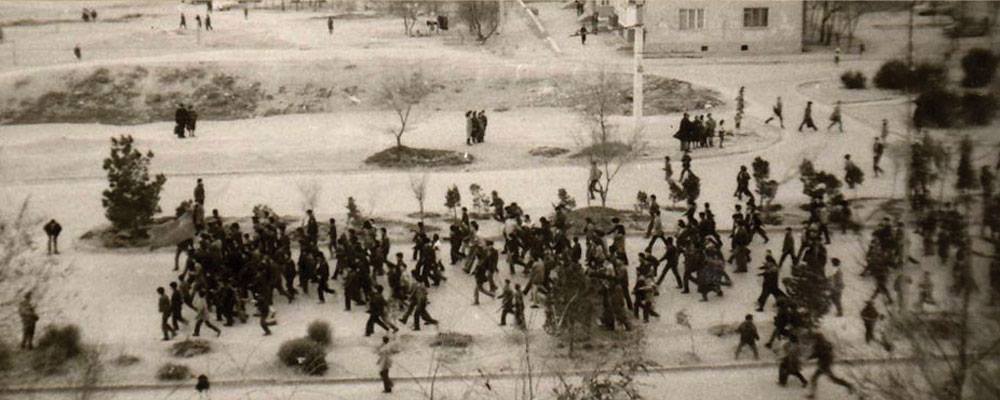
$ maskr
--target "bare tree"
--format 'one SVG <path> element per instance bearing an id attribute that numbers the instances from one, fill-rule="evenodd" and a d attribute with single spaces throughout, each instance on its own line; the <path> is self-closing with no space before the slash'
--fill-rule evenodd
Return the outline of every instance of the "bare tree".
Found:
<path id="1" fill-rule="evenodd" d="M 408 36 L 412 36 L 413 27 L 416 25 L 417 19 L 423 5 L 424 1 L 398 0 L 386 0 L 386 4 L 389 12 L 392 14 L 401 18 L 404 25 L 404 33 Z"/>
<path id="2" fill-rule="evenodd" d="M 398 128 L 393 128 L 389 131 L 395 136 L 397 147 L 402 147 L 401 138 L 406 131 L 410 128 L 413 109 L 417 105 L 433 91 L 432 86 L 420 71 L 411 72 L 405 72 L 401 74 L 391 75 L 383 81 L 377 92 L 377 102 L 390 109 L 396 116 L 398 120 Z"/>
<path id="3" fill-rule="evenodd" d="M 314 179 L 297 183 L 297 188 L 301 196 L 301 206 L 303 213 L 307 210 L 312 210 L 316 208 L 318 203 L 319 197 L 322 191 L 321 185 Z"/>
<path id="4" fill-rule="evenodd" d="M 471 0 L 460 2 L 458 10 L 458 15 L 461 20 L 468 28 L 471 34 L 475 35 L 477 39 L 480 43 L 484 43 L 497 32 L 501 21 L 501 8 L 499 2 L 494 0 Z"/>
<path id="5" fill-rule="evenodd" d="M 29 201 L 25 200 L 15 213 L 11 215 L 0 214 L 0 322 L 0 332 L 13 335 L 18 319 L 16 315 L 17 305 L 27 292 L 32 292 L 32 297 L 44 319 L 52 319 L 59 311 L 52 308 L 54 294 L 49 289 L 54 282 L 65 277 L 71 268 L 50 258 L 44 258 L 34 254 L 36 250 L 33 238 L 40 229 L 39 225 L 40 221 L 29 215 Z M 59 296 L 67 296 L 64 292 Z"/>
<path id="6" fill-rule="evenodd" d="M 426 189 L 429 177 L 427 173 L 425 173 L 419 176 L 410 176 L 410 187 L 413 194 L 419 205 L 420 220 L 423 221 L 425 216 L 425 211 L 424 207 L 426 195 Z"/>
<path id="7" fill-rule="evenodd" d="M 964 275 L 969 279 L 960 279 L 952 286 L 949 298 L 938 300 L 940 311 L 931 313 L 889 312 L 889 324 L 893 337 L 900 339 L 899 347 L 909 350 L 911 362 L 895 365 L 883 365 L 855 372 L 857 381 L 862 389 L 873 398 L 889 400 L 936 400 L 995 399 L 1000 392 L 1000 383 L 997 379 L 998 367 L 997 360 L 1000 356 L 1000 318 L 995 309 L 981 307 L 979 292 L 972 279 L 971 254 L 964 266 L 958 262 L 956 276 Z"/>
<path id="8" fill-rule="evenodd" d="M 619 136 L 617 127 L 610 122 L 610 117 L 620 111 L 622 105 L 630 101 L 625 97 L 619 77 L 602 70 L 585 90 L 588 94 L 582 108 L 582 115 L 590 124 L 589 135 L 581 142 L 586 146 L 583 151 L 591 165 L 596 167 L 601 173 L 600 183 L 595 189 L 599 193 L 602 207 L 606 207 L 608 193 L 615 178 L 623 168 L 637 160 L 645 150 L 647 143 L 643 140 L 642 131 L 635 130 L 629 135 Z"/>

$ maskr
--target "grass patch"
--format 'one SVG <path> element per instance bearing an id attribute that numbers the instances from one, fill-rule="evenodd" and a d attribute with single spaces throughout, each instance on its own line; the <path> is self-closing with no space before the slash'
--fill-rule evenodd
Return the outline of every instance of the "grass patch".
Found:
<path id="1" fill-rule="evenodd" d="M 472 335 L 454 332 L 440 332 L 435 337 L 430 344 L 431 347 L 462 348 L 468 348 L 474 341 Z"/>
<path id="2" fill-rule="evenodd" d="M 425 149 L 406 147 L 408 146 L 396 146 L 376 153 L 366 159 L 364 163 L 381 167 L 392 168 L 437 167 L 446 166 L 455 166 L 473 163 L 474 157 L 468 154 L 449 150 Z"/>
<path id="3" fill-rule="evenodd" d="M 142 360 L 138 357 L 133 355 L 127 354 L 121 354 L 112 360 L 113 364 L 120 367 L 128 367 L 139 363 Z"/>
<path id="4" fill-rule="evenodd" d="M 278 352 L 278 357 L 284 365 L 291 367 L 300 369 L 301 372 L 311 375 L 322 375 L 327 371 L 328 367 L 326 360 L 326 351 L 322 345 L 308 338 L 298 338 L 283 342 Z"/>
<path id="5" fill-rule="evenodd" d="M 576 159 L 580 158 L 591 159 L 608 159 L 626 154 L 631 151 L 631 147 L 623 143 L 611 141 L 613 142 L 599 143 L 593 144 L 585 147 L 578 152 L 569 157 Z"/>
<path id="6" fill-rule="evenodd" d="M 170 363 L 165 363 L 158 368 L 156 375 L 156 379 L 163 381 L 180 381 L 190 379 L 192 376 L 190 368 L 185 365 Z"/>
<path id="7" fill-rule="evenodd" d="M 47 326 L 37 344 L 37 348 L 32 352 L 31 365 L 33 370 L 46 375 L 50 375 L 60 372 L 67 361 L 75 358 L 83 353 L 80 329 L 74 325 L 66 325 L 64 326 Z"/>
<path id="8" fill-rule="evenodd" d="M 551 158 L 560 156 L 570 152 L 568 149 L 558 147 L 542 146 L 541 147 L 537 147 L 530 150 L 529 154 L 533 156 L 540 157 Z"/>
<path id="9" fill-rule="evenodd" d="M 212 348 L 211 343 L 203 339 L 186 339 L 186 340 L 174 343 L 171 347 L 170 352 L 173 356 L 181 358 L 189 358 L 204 354 L 211 352 Z"/>

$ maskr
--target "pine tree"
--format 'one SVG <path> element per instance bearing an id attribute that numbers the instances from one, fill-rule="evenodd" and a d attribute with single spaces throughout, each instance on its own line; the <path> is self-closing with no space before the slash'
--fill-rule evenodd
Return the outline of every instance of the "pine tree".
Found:
<path id="1" fill-rule="evenodd" d="M 124 135 L 118 138 L 112 138 L 110 156 L 103 161 L 103 169 L 107 172 L 109 188 L 103 191 L 102 205 L 105 209 L 106 218 L 111 222 L 114 230 L 144 236 L 145 232 L 144 227 L 150 224 L 154 215 L 161 211 L 159 205 L 160 193 L 166 181 L 166 177 L 162 173 L 150 178 L 149 166 L 154 154 L 150 151 L 144 155 L 134 147 L 134 140 L 131 135 Z"/>
<path id="2" fill-rule="evenodd" d="M 565 188 L 559 188 L 557 194 L 559 201 L 558 205 L 562 206 L 564 209 L 569 210 L 576 208 L 576 200 L 571 196 L 568 193 Z"/>
<path id="3" fill-rule="evenodd" d="M 753 175 L 756 185 L 756 191 L 761 199 L 761 203 L 765 216 L 768 214 L 771 203 L 776 196 L 779 185 L 777 181 L 770 179 L 770 166 L 768 161 L 756 156 L 752 164 Z"/>
<path id="4" fill-rule="evenodd" d="M 582 267 L 575 263 L 564 262 L 559 264 L 557 272 L 551 282 L 549 294 L 544 298 L 546 314 L 545 328 L 548 333 L 561 339 L 567 344 L 570 356 L 572 356 L 576 345 L 579 341 L 589 338 L 598 314 L 598 307 L 596 303 L 598 296 L 597 283 L 592 281 L 585 273 Z"/>
<path id="5" fill-rule="evenodd" d="M 348 202 L 346 206 L 348 213 L 347 212 L 348 222 L 347 220 L 348 225 L 359 226 L 363 223 L 364 218 L 360 209 L 357 205 L 355 199 L 352 197 L 348 197 Z"/>
<path id="6" fill-rule="evenodd" d="M 800 320 L 805 328 L 811 330 L 817 328 L 820 320 L 829 310 L 831 305 L 827 278 L 816 270 L 805 266 L 795 267 L 791 277 L 785 278 L 783 282 L 788 295 L 787 299 L 790 301 Z"/>

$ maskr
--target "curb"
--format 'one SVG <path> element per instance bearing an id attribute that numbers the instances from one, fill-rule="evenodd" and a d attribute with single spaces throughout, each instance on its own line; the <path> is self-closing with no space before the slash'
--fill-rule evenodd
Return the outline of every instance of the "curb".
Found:
<path id="1" fill-rule="evenodd" d="M 278 379 L 255 378 L 242 380 L 224 380 L 212 381 L 213 387 L 244 387 L 261 385 L 280 386 L 314 385 L 319 384 L 352 385 L 382 383 L 379 378 L 349 377 L 351 378 L 324 378 L 310 379 L 306 378 Z M 655 367 L 636 372 L 637 375 L 645 375 L 710 371 L 725 371 L 775 368 L 779 365 L 778 361 L 756 362 L 746 363 L 730 363 L 726 364 Z M 432 379 L 436 381 L 466 381 L 480 379 L 502 380 L 527 377 L 528 373 L 510 373 L 482 374 L 460 374 L 429 376 L 394 377 L 393 380 L 399 382 L 414 382 Z M 93 391 L 128 391 L 173 389 L 189 385 L 185 383 L 170 384 L 165 383 L 115 384 L 93 386 L 85 389 Z M 58 386 L 32 386 L 1 388 L 0 393 L 13 394 L 52 393 L 74 392 L 85 388 L 76 386 L 60 385 Z M 916 357 L 882 358 L 857 358 L 838 360 L 838 364 L 850 366 L 901 364 L 916 361 Z M 536 378 L 541 377 L 549 378 L 570 375 L 580 376 L 597 372 L 609 372 L 609 369 L 586 370 L 574 370 L 541 372 L 534 375 Z M 802 364 L 813 365 L 813 361 Z"/>

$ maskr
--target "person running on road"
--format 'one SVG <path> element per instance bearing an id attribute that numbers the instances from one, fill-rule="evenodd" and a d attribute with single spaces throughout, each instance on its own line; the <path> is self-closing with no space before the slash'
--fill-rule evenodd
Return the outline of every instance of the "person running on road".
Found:
<path id="1" fill-rule="evenodd" d="M 831 122 L 827 129 L 828 132 L 834 126 L 838 126 L 839 132 L 844 133 L 841 109 L 841 101 L 838 100 L 835 104 L 832 112 L 829 118 Z"/>

